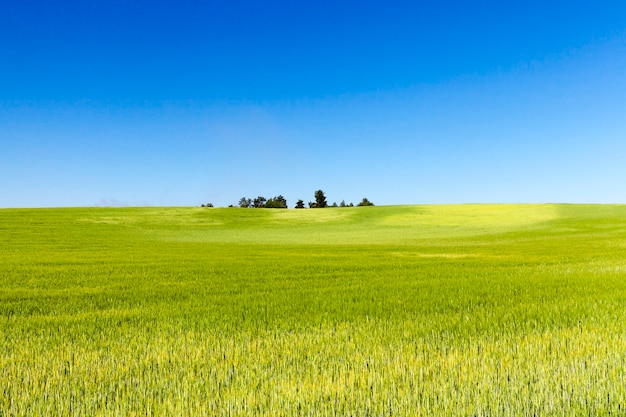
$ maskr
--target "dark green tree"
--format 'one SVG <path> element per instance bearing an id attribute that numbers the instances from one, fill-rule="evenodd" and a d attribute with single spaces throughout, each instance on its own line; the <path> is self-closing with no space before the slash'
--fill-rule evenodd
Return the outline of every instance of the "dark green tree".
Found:
<path id="1" fill-rule="evenodd" d="M 323 208 L 327 207 L 327 203 L 326 198 L 323 191 L 320 189 L 315 192 L 315 208 Z"/>
<path id="2" fill-rule="evenodd" d="M 374 203 L 373 203 L 366 198 L 363 198 L 361 202 L 356 205 L 359 206 L 374 206 Z"/>
<path id="3" fill-rule="evenodd" d="M 253 207 L 256 208 L 264 208 L 267 201 L 267 199 L 266 198 L 262 196 L 259 196 L 253 200 Z"/>
<path id="4" fill-rule="evenodd" d="M 266 208 L 287 208 L 287 202 L 285 198 L 281 195 L 268 199 L 265 205 Z"/>
<path id="5" fill-rule="evenodd" d="M 239 203 L 238 203 L 241 208 L 247 208 L 251 207 L 252 203 L 252 201 L 250 198 L 242 197 L 239 201 Z"/>
<path id="6" fill-rule="evenodd" d="M 297 199 L 297 202 L 295 206 L 296 209 L 303 209 L 305 208 L 303 200 L 299 199 L 298 201 Z"/>

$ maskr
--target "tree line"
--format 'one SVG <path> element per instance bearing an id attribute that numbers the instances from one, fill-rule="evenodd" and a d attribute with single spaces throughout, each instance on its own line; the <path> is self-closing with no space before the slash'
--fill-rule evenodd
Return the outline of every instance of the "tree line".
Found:
<path id="1" fill-rule="evenodd" d="M 252 198 L 242 197 L 238 203 L 238 207 L 245 208 L 288 208 L 287 200 L 281 195 L 267 199 L 263 196 L 259 196 L 253 199 Z M 307 205 L 311 208 L 342 207 L 354 207 L 353 203 L 346 204 L 343 199 L 339 205 L 335 202 L 330 205 L 328 205 L 325 193 L 321 190 L 317 190 L 314 194 L 315 201 L 309 201 Z M 374 206 L 374 203 L 365 198 L 355 206 Z M 302 209 L 306 208 L 304 201 L 300 198 L 293 207 L 297 209 Z M 213 207 L 212 203 L 202 204 L 202 207 Z M 233 204 L 228 207 L 235 207 Z"/>

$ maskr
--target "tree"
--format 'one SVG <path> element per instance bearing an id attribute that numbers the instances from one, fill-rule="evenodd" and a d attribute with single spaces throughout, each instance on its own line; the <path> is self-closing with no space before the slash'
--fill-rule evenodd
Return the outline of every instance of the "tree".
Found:
<path id="1" fill-rule="evenodd" d="M 265 205 L 266 208 L 287 208 L 287 202 L 285 198 L 281 195 L 268 199 Z"/>
<path id="2" fill-rule="evenodd" d="M 346 207 L 347 205 L 346 206 L 345 200 L 342 200 L 340 204 L 340 207 Z"/>
<path id="3" fill-rule="evenodd" d="M 337 203 L 335 202 L 333 202 L 331 206 L 332 207 L 338 207 Z"/>
<path id="4" fill-rule="evenodd" d="M 238 203 L 241 208 L 247 208 L 251 207 L 252 203 L 252 200 L 248 198 L 244 197 L 242 197 L 239 201 L 239 203 Z"/>
<path id="5" fill-rule="evenodd" d="M 316 199 L 315 207 L 318 208 L 324 208 L 328 205 L 327 204 L 326 198 L 323 191 L 318 189 L 315 193 L 315 201 Z"/>
<path id="6" fill-rule="evenodd" d="M 297 199 L 297 202 L 295 206 L 296 209 L 303 209 L 305 208 L 303 200 L 299 199 L 298 201 Z"/>
<path id="7" fill-rule="evenodd" d="M 366 198 L 363 198 L 361 202 L 356 205 L 359 206 L 374 206 L 374 203 L 373 203 Z"/>
<path id="8" fill-rule="evenodd" d="M 264 208 L 267 200 L 266 199 L 266 198 L 262 196 L 259 196 L 253 200 L 253 207 L 256 208 Z"/>
<path id="9" fill-rule="evenodd" d="M 279 203 L 280 208 L 285 208 L 285 210 L 288 206 L 287 200 L 281 195 L 274 197 L 274 201 Z"/>

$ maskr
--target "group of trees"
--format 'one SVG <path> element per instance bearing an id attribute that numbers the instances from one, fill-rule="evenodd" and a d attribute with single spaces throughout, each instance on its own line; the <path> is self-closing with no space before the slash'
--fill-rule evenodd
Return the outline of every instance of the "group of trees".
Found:
<path id="1" fill-rule="evenodd" d="M 287 200 L 281 195 L 268 199 L 262 196 L 253 199 L 245 197 L 242 197 L 239 201 L 238 205 L 242 208 L 287 208 Z M 323 208 L 328 207 L 326 196 L 322 190 L 317 190 L 314 195 L 315 201 L 308 202 L 309 208 Z M 337 203 L 333 203 L 330 207 L 352 207 L 353 203 L 347 204 L 343 200 L 338 206 Z M 366 198 L 365 198 L 356 206 L 373 206 L 374 204 Z M 296 201 L 295 209 L 305 209 L 305 204 L 303 200 L 300 199 Z"/>
<path id="2" fill-rule="evenodd" d="M 327 203 L 325 193 L 321 190 L 317 190 L 314 195 L 315 199 L 315 202 L 309 202 L 308 204 L 309 208 L 323 208 L 327 207 Z M 304 204 L 303 200 L 298 200 L 296 204 L 295 208 L 299 209 L 304 208 Z"/>
<path id="3" fill-rule="evenodd" d="M 287 202 L 285 198 L 281 195 L 274 197 L 269 199 L 269 200 L 262 196 L 259 196 L 253 200 L 249 198 L 243 197 L 239 200 L 239 206 L 243 208 L 248 208 L 252 207 L 257 208 L 287 208 Z"/>

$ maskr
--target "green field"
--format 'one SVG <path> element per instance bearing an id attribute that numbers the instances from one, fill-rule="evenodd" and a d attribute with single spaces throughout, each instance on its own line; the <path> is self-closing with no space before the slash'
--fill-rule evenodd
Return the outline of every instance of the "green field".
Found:
<path id="1" fill-rule="evenodd" d="M 311 210 L 150 208 L 0 209 L 0 416 L 100 415 L 277 416 L 319 415 L 358 416 L 470 415 L 485 416 L 577 416 L 626 415 L 626 205 L 439 205 L 337 208 Z"/>

